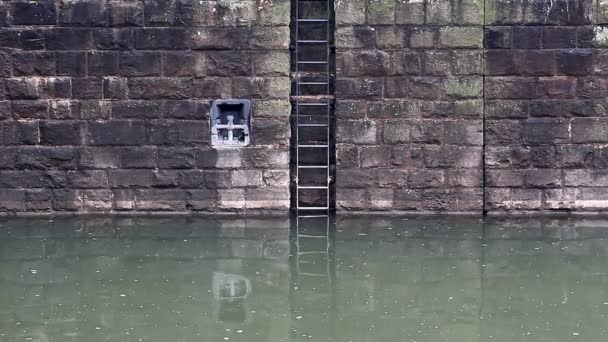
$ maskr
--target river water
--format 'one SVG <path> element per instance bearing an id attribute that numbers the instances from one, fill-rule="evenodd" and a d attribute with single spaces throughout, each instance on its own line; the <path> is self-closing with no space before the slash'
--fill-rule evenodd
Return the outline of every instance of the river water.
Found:
<path id="1" fill-rule="evenodd" d="M 417 342 L 534 341 L 543 342 L 606 341 L 608 337 L 608 221 L 598 218 L 561 219 L 445 217 L 347 217 L 292 220 L 280 218 L 221 219 L 171 217 L 163 218 L 106 218 L 0 219 L 0 341 L 220 341 L 275 342 L 288 341 Z"/>

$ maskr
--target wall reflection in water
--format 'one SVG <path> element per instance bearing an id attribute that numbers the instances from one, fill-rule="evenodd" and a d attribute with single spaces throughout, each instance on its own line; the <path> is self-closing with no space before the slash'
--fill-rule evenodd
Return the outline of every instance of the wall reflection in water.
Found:
<path id="1" fill-rule="evenodd" d="M 607 336 L 608 294 L 608 222 L 597 219 L 558 220 L 490 219 L 484 223 L 474 218 L 343 218 L 327 221 L 321 218 L 297 225 L 286 219 L 215 220 L 178 218 L 17 220 L 0 220 L 0 341 L 11 341 L 375 341 L 605 341 Z"/>

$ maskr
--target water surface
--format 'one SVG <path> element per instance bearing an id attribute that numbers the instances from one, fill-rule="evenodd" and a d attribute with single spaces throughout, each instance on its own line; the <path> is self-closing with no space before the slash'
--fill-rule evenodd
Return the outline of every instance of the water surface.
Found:
<path id="1" fill-rule="evenodd" d="M 0 219 L 0 341 L 237 341 L 260 342 L 300 341 L 388 342 L 491 341 L 606 341 L 608 334 L 608 221 L 597 219 L 490 219 L 483 222 L 476 218 L 433 217 L 419 218 L 344 217 L 326 222 L 323 218 L 300 222 L 299 226 L 287 219 L 128 218 Z"/>

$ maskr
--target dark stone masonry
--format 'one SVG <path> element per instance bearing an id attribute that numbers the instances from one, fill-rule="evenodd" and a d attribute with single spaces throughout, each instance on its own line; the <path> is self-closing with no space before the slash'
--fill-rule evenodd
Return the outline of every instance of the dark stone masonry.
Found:
<path id="1" fill-rule="evenodd" d="M 0 0 L 0 212 L 146 212 L 150 211 L 235 212 L 272 211 L 287 212 L 290 204 L 290 39 L 291 1 L 287 0 L 11 0 Z M 605 211 L 608 207 L 608 0 L 335 0 L 336 88 L 336 193 L 338 210 L 432 212 Z M 210 144 L 209 101 L 220 98 L 250 98 L 253 104 L 252 144 L 240 149 L 213 149 Z"/>
<path id="2" fill-rule="evenodd" d="M 67 0 L 47 1 L 0 1 L 0 100 L 0 211 L 222 211 L 258 209 L 288 209 L 289 203 L 289 38 L 290 1 L 275 1 L 274 6 L 259 9 L 256 1 Z M 237 150 L 215 150 L 210 147 L 209 113 L 211 100 L 230 97 L 254 99 L 253 141 L 251 146 Z"/>

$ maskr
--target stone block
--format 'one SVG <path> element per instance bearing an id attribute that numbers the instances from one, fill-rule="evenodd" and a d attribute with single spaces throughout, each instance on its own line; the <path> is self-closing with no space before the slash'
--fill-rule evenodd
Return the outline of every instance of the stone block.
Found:
<path id="1" fill-rule="evenodd" d="M 187 169 L 195 167 L 195 151 L 191 148 L 159 148 L 157 152 L 158 156 L 157 167 L 163 169 Z"/>
<path id="2" fill-rule="evenodd" d="M 411 1 L 397 1 L 395 9 L 395 16 L 396 24 L 401 25 L 420 25 L 424 24 L 425 14 L 425 5 L 424 1 Z"/>
<path id="3" fill-rule="evenodd" d="M 37 52 L 14 52 L 12 57 L 8 54 L 0 54 L 0 75 L 3 77 L 10 77 L 11 60 L 14 76 L 50 76 L 55 75 L 57 59 L 54 53 L 35 51 Z"/>
<path id="4" fill-rule="evenodd" d="M 52 209 L 52 200 L 53 196 L 51 190 L 41 189 L 30 189 L 25 191 L 25 210 L 30 211 L 48 211 Z"/>
<path id="5" fill-rule="evenodd" d="M 80 0 L 76 1 L 72 0 L 61 0 L 59 3 L 59 15 L 58 20 L 59 24 L 69 26 L 105 26 L 107 23 L 107 3 L 94 0 Z"/>
<path id="6" fill-rule="evenodd" d="M 495 27 L 491 26 L 485 28 L 485 40 L 484 38 L 486 49 L 508 49 L 512 47 L 512 27 L 498 26 Z"/>
<path id="7" fill-rule="evenodd" d="M 121 76 L 131 77 L 144 76 L 161 76 L 161 55 L 157 52 L 138 52 L 121 52 L 119 56 L 119 72 Z"/>
<path id="8" fill-rule="evenodd" d="M 142 189 L 134 191 L 136 199 L 135 203 L 136 209 L 140 210 L 167 211 L 182 211 L 186 209 L 186 205 L 188 202 L 188 195 L 187 191 L 178 189 Z"/>
<path id="9" fill-rule="evenodd" d="M 217 208 L 218 204 L 220 200 L 220 196 L 217 191 L 213 190 L 189 190 L 188 193 L 190 198 L 188 202 L 190 210 L 201 211 L 212 211 Z"/>
<path id="10" fill-rule="evenodd" d="M 43 98 L 71 98 L 73 93 L 72 86 L 72 82 L 69 78 L 65 77 L 48 77 L 44 79 L 42 88 Z"/>
<path id="11" fill-rule="evenodd" d="M 121 167 L 130 169 L 145 168 L 149 169 L 156 167 L 157 153 L 155 147 L 124 147 L 119 149 L 118 154 L 119 154 L 120 162 Z"/>
<path id="12" fill-rule="evenodd" d="M 356 26 L 354 27 L 338 27 L 336 31 L 335 38 L 336 46 L 339 50 L 341 48 L 350 49 L 372 49 L 375 47 L 376 33 L 374 29 L 369 27 L 364 26 L 362 27 Z"/>
<path id="13" fill-rule="evenodd" d="M 551 169 L 533 169 L 529 170 L 526 170 L 524 174 L 525 185 L 530 188 L 553 188 L 562 186 L 562 175 L 561 170 Z"/>
<path id="14" fill-rule="evenodd" d="M 57 16 L 55 1 L 49 0 L 44 0 L 42 1 L 37 1 L 33 2 L 29 1 L 15 1 L 10 4 L 10 12 L 12 19 L 12 23 L 15 25 L 51 25 L 56 24 Z"/>
<path id="15" fill-rule="evenodd" d="M 251 75 L 253 67 L 252 57 L 251 53 L 241 52 L 212 51 L 207 54 L 207 74 L 211 76 L 244 76 Z"/>
<path id="16" fill-rule="evenodd" d="M 605 119 L 599 118 L 577 118 L 572 120 L 572 142 L 577 143 L 605 143 L 608 139 L 608 124 Z"/>
<path id="17" fill-rule="evenodd" d="M 152 170 L 140 170 L 136 169 L 130 170 L 122 169 L 124 170 L 111 170 L 108 172 L 109 182 L 109 186 L 112 188 L 127 188 L 148 187 L 152 184 L 153 174 Z"/>
<path id="18" fill-rule="evenodd" d="M 257 188 L 263 186 L 263 174 L 261 170 L 235 170 L 231 172 L 231 183 L 232 187 L 237 187 Z"/>
<path id="19" fill-rule="evenodd" d="M 86 139 L 88 144 L 93 145 L 143 145 L 146 141 L 146 136 L 144 123 L 135 121 L 110 121 L 106 122 L 89 122 L 87 126 L 88 130 Z"/>
<path id="20" fill-rule="evenodd" d="M 138 0 L 134 1 L 110 0 L 108 3 L 108 16 L 109 26 L 113 27 L 130 26 L 142 26 L 144 22 L 144 6 L 143 1 Z"/>
<path id="21" fill-rule="evenodd" d="M 290 197 L 288 189 L 245 189 L 245 208 L 250 209 L 267 209 L 284 210 L 289 208 L 290 202 Z"/>
<path id="22" fill-rule="evenodd" d="M 336 205 L 339 209 L 350 210 L 362 210 L 367 209 L 366 191 L 362 189 L 338 189 L 336 195 Z"/>
<path id="23" fill-rule="evenodd" d="M 385 167 L 389 165 L 390 152 L 389 147 L 383 146 L 372 146 L 370 147 L 366 146 L 360 148 L 360 166 L 363 168 L 381 167 Z"/>
<path id="24" fill-rule="evenodd" d="M 437 39 L 438 34 L 438 30 L 433 28 L 422 27 L 418 27 L 410 31 L 409 46 L 414 49 L 421 48 L 431 48 L 435 47 Z"/>
<path id="25" fill-rule="evenodd" d="M 151 100 L 117 100 L 117 101 L 110 101 L 112 117 L 114 119 L 157 119 L 161 117 L 163 113 L 161 106 L 163 102 Z"/>
<path id="26" fill-rule="evenodd" d="M 373 175 L 374 179 L 374 183 L 378 186 L 382 187 L 395 188 L 402 188 L 407 185 L 408 175 L 407 171 L 403 170 L 389 169 L 377 169 Z"/>
<path id="27" fill-rule="evenodd" d="M 440 29 L 440 43 L 443 47 L 452 48 L 482 48 L 483 46 L 484 33 L 482 28 L 478 27 L 446 27 Z"/>
<path id="28" fill-rule="evenodd" d="M 45 100 L 31 100 L 17 101 L 13 100 L 11 103 L 11 109 L 13 118 L 18 119 L 43 119 L 48 118 L 49 112 L 49 101 Z"/>
<path id="29" fill-rule="evenodd" d="M 201 170 L 184 170 L 186 171 L 181 171 L 177 173 L 177 186 L 181 188 L 185 188 L 194 189 L 202 188 L 206 186 L 205 172 Z"/>
<path id="30" fill-rule="evenodd" d="M 116 153 L 116 149 L 112 147 L 89 147 L 81 150 L 80 158 L 79 162 L 78 167 L 82 169 L 115 169 L 121 167 L 121 160 L 120 155 Z"/>
<path id="31" fill-rule="evenodd" d="M 557 55 L 557 68 L 559 73 L 565 75 L 576 75 L 583 76 L 592 74 L 594 66 L 593 63 L 593 51 L 586 49 L 576 49 L 574 50 L 559 51 Z"/>
<path id="32" fill-rule="evenodd" d="M 521 122 L 517 121 L 509 120 L 488 120 L 486 123 L 486 142 L 491 145 L 514 144 L 520 143 L 522 138 L 522 131 Z"/>
<path id="33" fill-rule="evenodd" d="M 192 97 L 192 85 L 187 79 L 181 78 L 132 78 L 128 80 L 129 97 L 133 99 L 155 100 L 158 99 L 186 99 Z"/>
<path id="34" fill-rule="evenodd" d="M 108 176 L 106 172 L 102 170 L 86 170 L 84 171 L 68 171 L 67 175 L 69 182 L 69 186 L 73 188 L 83 189 L 108 188 L 109 183 L 108 180 Z"/>
<path id="35" fill-rule="evenodd" d="M 372 25 L 389 25 L 395 23 L 395 1 L 387 0 L 367 0 L 367 11 L 366 15 L 367 19 L 367 24 Z"/>
<path id="36" fill-rule="evenodd" d="M 559 49 L 576 48 L 576 42 L 577 32 L 575 27 L 544 27 L 542 30 L 542 47 L 545 49 Z"/>
<path id="37" fill-rule="evenodd" d="M 445 84 L 446 90 L 446 94 L 451 97 L 459 99 L 468 98 L 476 98 L 481 97 L 483 90 L 483 78 L 480 76 L 469 76 L 465 77 L 464 76 L 460 77 L 455 77 L 449 78 Z"/>
<path id="38" fill-rule="evenodd" d="M 485 77 L 485 86 L 484 93 L 486 99 L 531 99 L 535 97 L 536 80 L 528 77 Z"/>
<path id="39" fill-rule="evenodd" d="M 144 2 L 145 20 L 145 24 L 148 26 L 166 26 L 173 25 L 175 20 L 175 13 L 176 7 L 175 0 L 148 0 Z"/>
<path id="40" fill-rule="evenodd" d="M 82 145 L 83 124 L 79 122 L 54 122 L 48 121 L 46 122 L 42 122 L 40 126 L 40 143 L 46 145 Z"/>
<path id="41" fill-rule="evenodd" d="M 108 76 L 117 75 L 119 71 L 119 61 L 117 52 L 89 52 L 87 55 L 88 75 L 93 76 Z"/>
<path id="42" fill-rule="evenodd" d="M 340 121 L 337 128 L 337 141 L 346 143 L 365 144 L 373 144 L 377 142 L 378 129 L 376 122 L 367 120 L 363 121 L 355 121 L 349 120 L 347 121 Z"/>
<path id="43" fill-rule="evenodd" d="M 53 209 L 59 211 L 77 211 L 82 209 L 83 203 L 83 197 L 82 192 L 78 190 L 64 189 L 57 189 L 53 191 Z"/>
<path id="44" fill-rule="evenodd" d="M 29 121 L 8 121 L 0 123 L 0 130 L 1 134 L 0 141 L 1 145 L 34 145 L 38 143 L 40 138 L 39 135 L 39 126 L 37 122 Z"/>
<path id="45" fill-rule="evenodd" d="M 373 181 L 371 173 L 369 170 L 355 169 L 337 169 L 336 182 L 338 188 L 364 188 L 372 185 Z"/>
<path id="46" fill-rule="evenodd" d="M 103 79 L 99 78 L 87 77 L 89 78 L 72 78 L 72 98 L 77 99 L 99 99 L 103 98 Z"/>
<path id="47" fill-rule="evenodd" d="M 134 42 L 133 31 L 129 29 L 119 28 L 121 29 L 96 29 L 93 33 L 94 45 L 97 49 L 104 50 L 129 50 L 133 49 Z"/>
<path id="48" fill-rule="evenodd" d="M 94 44 L 92 30 L 87 28 L 59 28 L 55 27 L 45 31 L 45 41 L 47 50 L 85 50 L 92 49 Z"/>
<path id="49" fill-rule="evenodd" d="M 524 210 L 536 210 L 541 209 L 542 205 L 542 200 L 541 202 L 542 194 L 542 190 L 534 189 L 513 189 L 511 196 L 511 204 L 513 209 Z"/>
<path id="50" fill-rule="evenodd" d="M 567 121 L 551 119 L 530 119 L 523 123 L 522 128 L 522 137 L 524 142 L 531 145 L 558 144 L 567 142 L 569 139 L 569 124 Z"/>
<path id="51" fill-rule="evenodd" d="M 188 48 L 188 42 L 189 32 L 184 28 L 143 28 L 134 30 L 134 38 L 135 48 L 145 50 L 157 50 L 161 49 L 166 50 L 183 50 Z"/>
<path id="52" fill-rule="evenodd" d="M 449 25 L 452 21 L 452 2 L 448 2 L 440 0 L 427 0 L 425 6 L 425 23 L 433 25 Z"/>

